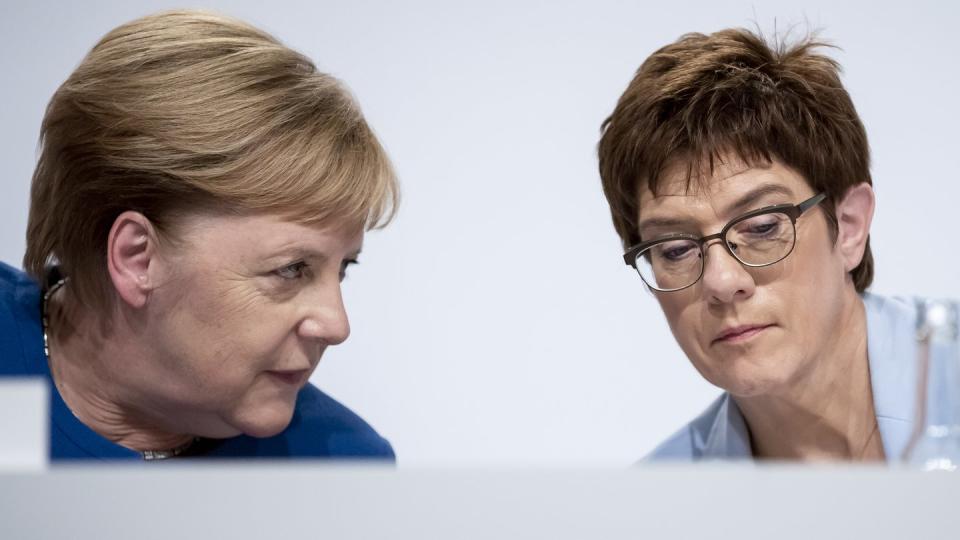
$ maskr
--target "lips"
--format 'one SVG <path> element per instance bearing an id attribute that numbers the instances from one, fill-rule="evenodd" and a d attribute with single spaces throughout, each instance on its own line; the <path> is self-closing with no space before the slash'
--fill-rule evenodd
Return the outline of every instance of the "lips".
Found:
<path id="1" fill-rule="evenodd" d="M 757 325 L 741 325 L 730 327 L 724 330 L 713 340 L 711 344 L 724 343 L 738 343 L 746 341 L 761 333 L 774 325 L 770 324 L 762 325 Z"/>

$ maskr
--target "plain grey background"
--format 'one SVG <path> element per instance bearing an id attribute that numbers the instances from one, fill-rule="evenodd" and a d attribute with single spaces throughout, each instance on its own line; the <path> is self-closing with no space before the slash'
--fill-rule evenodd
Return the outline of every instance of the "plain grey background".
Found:
<path id="1" fill-rule="evenodd" d="M 360 266 L 352 270 L 345 291 L 353 332 L 349 342 L 328 351 L 313 381 L 355 409 L 393 442 L 402 464 L 624 465 L 634 461 L 700 411 L 719 391 L 701 380 L 676 345 L 655 302 L 620 258 L 621 251 L 600 188 L 594 151 L 600 126 L 643 58 L 688 31 L 710 32 L 733 26 L 759 27 L 766 33 L 820 29 L 822 37 L 843 48 L 830 52 L 845 68 L 844 80 L 866 125 L 873 150 L 873 175 L 879 203 L 871 238 L 878 269 L 873 291 L 889 294 L 960 297 L 956 228 L 960 177 L 956 173 L 960 44 L 953 35 L 960 22 L 960 7 L 946 2 L 640 2 L 636 1 L 455 3 L 436 1 L 269 2 L 240 0 L 193 3 L 242 18 L 267 30 L 348 84 L 390 153 L 402 179 L 404 202 L 390 228 L 369 234 Z M 23 251 L 28 195 L 39 126 L 47 100 L 94 43 L 113 27 L 141 15 L 185 4 L 159 1 L 5 2 L 0 7 L 0 163 L 4 164 L 0 210 L 0 260 L 19 266 Z"/>

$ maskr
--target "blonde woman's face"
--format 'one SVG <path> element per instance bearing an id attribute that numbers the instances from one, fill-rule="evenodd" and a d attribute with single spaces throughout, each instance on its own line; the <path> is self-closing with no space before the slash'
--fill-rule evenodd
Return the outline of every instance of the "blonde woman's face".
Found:
<path id="1" fill-rule="evenodd" d="M 363 229 L 300 225 L 275 215 L 203 216 L 189 218 L 183 225 L 179 243 L 160 250 L 170 278 L 153 291 L 148 302 L 150 320 L 144 336 L 155 356 L 147 374 L 147 391 L 168 415 L 184 420 L 179 428 L 208 437 L 226 437 L 242 433 L 256 437 L 271 436 L 285 429 L 291 419 L 298 391 L 305 385 L 327 348 L 347 340 L 350 330 L 341 294 L 341 283 L 347 266 L 357 259 L 363 239 Z"/>

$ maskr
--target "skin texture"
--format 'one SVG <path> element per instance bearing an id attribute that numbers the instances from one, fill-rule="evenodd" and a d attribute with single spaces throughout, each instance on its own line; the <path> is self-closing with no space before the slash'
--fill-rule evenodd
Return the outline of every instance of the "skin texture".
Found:
<path id="1" fill-rule="evenodd" d="M 746 418 L 756 456 L 789 459 L 845 458 L 850 459 L 882 458 L 882 445 L 876 430 L 867 356 L 865 310 L 848 273 L 861 261 L 874 208 L 873 190 L 866 183 L 851 188 L 836 208 L 840 227 L 834 243 L 823 209 L 814 206 L 798 219 L 795 250 L 785 260 L 764 268 L 745 268 L 716 241 L 708 245 L 703 277 L 694 285 L 681 291 L 654 293 L 682 350 L 705 379 L 731 394 Z M 680 231 L 704 236 L 718 232 L 729 220 L 751 210 L 777 204 L 796 204 L 816 194 L 801 175 L 779 162 L 750 166 L 732 158 L 724 160 L 707 179 L 688 188 L 682 163 L 667 169 L 657 197 L 645 188 L 640 195 L 640 234 L 645 240 Z M 725 338 L 724 333 L 744 326 L 752 330 Z M 656 225 L 669 220 L 677 223 Z"/>
<path id="2" fill-rule="evenodd" d="M 224 438 L 242 433 L 263 438 L 281 432 L 290 422 L 298 390 L 306 383 L 327 347 L 345 341 L 350 328 L 339 288 L 346 266 L 358 256 L 364 235 L 361 227 L 306 226 L 275 215 L 191 215 L 178 222 L 174 241 L 166 241 L 143 215 L 128 211 L 117 218 L 108 241 L 108 267 L 117 296 L 113 312 L 104 316 L 70 304 L 69 295 L 57 293 L 51 325 L 67 329 L 51 341 L 51 370 L 66 403 L 84 423 L 111 440 L 136 450 L 169 448 L 197 436 Z"/>

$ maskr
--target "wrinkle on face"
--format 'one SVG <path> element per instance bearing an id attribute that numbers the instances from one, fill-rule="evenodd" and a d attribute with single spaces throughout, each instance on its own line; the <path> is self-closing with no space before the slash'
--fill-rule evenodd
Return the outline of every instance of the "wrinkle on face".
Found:
<path id="1" fill-rule="evenodd" d="M 742 162 L 735 161 L 731 163 L 723 163 L 715 169 L 716 175 L 713 179 L 702 179 L 692 182 L 686 180 L 686 169 L 677 165 L 667 168 L 656 194 L 650 191 L 648 186 L 642 186 L 638 193 L 638 219 L 640 236 L 647 239 L 652 235 L 644 229 L 644 224 L 661 219 L 681 219 L 699 225 L 695 230 L 674 230 L 657 232 L 686 232 L 704 236 L 718 232 L 728 221 L 745 212 L 746 208 L 736 208 L 729 212 L 724 208 L 737 198 L 729 194 L 744 190 L 740 187 L 732 188 L 728 186 L 742 184 L 742 175 L 749 174 L 753 185 L 767 181 L 775 186 L 781 182 L 771 165 L 759 168 L 749 166 Z"/>
<path id="2" fill-rule="evenodd" d="M 784 259 L 770 266 L 755 268 L 744 266 L 720 245 L 710 244 L 705 249 L 705 272 L 743 272 L 736 279 L 715 274 L 711 286 L 739 287 L 738 280 L 750 277 L 752 293 L 742 298 L 731 289 L 729 299 L 719 301 L 709 298 L 704 283 L 707 275 L 688 289 L 667 293 L 654 292 L 678 343 L 696 368 L 708 381 L 734 393 L 762 393 L 793 384 L 805 376 L 816 362 L 823 341 L 835 331 L 830 305 L 844 278 L 833 274 L 836 256 L 822 211 L 815 206 L 802 215 L 796 223 L 797 237 L 793 252 Z M 749 167 L 732 159 L 716 168 L 714 177 L 687 184 L 683 166 L 666 171 L 661 191 L 656 196 L 644 186 L 639 195 L 639 220 L 685 218 L 690 230 L 651 229 L 639 231 L 642 237 L 680 232 L 704 236 L 717 233 L 731 220 L 748 211 L 776 204 L 796 204 L 813 195 L 812 188 L 798 173 L 778 162 L 760 167 Z M 726 325 L 774 324 L 761 338 L 741 344 L 714 344 L 713 340 Z M 748 208 L 734 208 L 747 194 L 763 194 Z M 819 312 L 813 306 L 829 307 Z"/>
<path id="3" fill-rule="evenodd" d="M 220 307 L 224 314 L 236 317 L 242 317 L 248 314 L 254 313 L 263 302 L 265 294 L 255 283 L 256 278 L 229 270 L 225 269 L 219 272 L 215 279 L 217 295 L 225 301 Z"/>
<path id="4" fill-rule="evenodd" d="M 215 414 L 216 422 L 244 432 L 248 429 L 258 433 L 275 430 L 277 422 L 289 422 L 297 392 L 280 384 L 266 372 L 281 369 L 315 368 L 325 347 L 315 336 L 302 336 L 298 326 L 309 316 L 336 300 L 339 308 L 340 268 L 343 260 L 350 259 L 361 249 L 363 228 L 306 226 L 273 215 L 223 216 L 192 216 L 192 227 L 180 229 L 185 240 L 165 254 L 168 265 L 176 270 L 156 291 L 151 307 L 158 316 L 150 330 L 157 349 L 165 352 L 155 365 L 152 386 L 158 397 L 174 396 L 178 404 L 167 404 L 168 408 L 203 410 Z M 278 276 L 277 269 L 302 261 L 309 265 L 309 271 L 297 278 Z"/>

